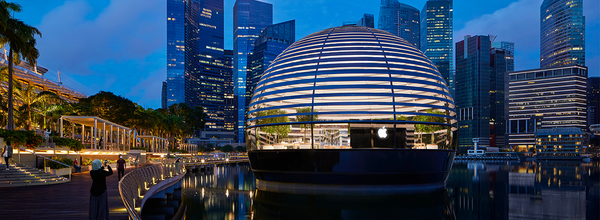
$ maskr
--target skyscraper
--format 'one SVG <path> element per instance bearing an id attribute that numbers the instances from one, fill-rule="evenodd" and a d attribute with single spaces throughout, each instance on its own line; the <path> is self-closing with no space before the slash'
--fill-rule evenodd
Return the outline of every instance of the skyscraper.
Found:
<path id="1" fill-rule="evenodd" d="M 246 95 L 246 103 L 250 103 L 254 89 L 264 72 L 277 56 L 295 41 L 295 20 L 291 20 L 289 21 L 280 23 L 269 26 L 264 29 L 254 43 L 254 47 L 251 54 L 248 55 L 248 65 Z"/>
<path id="2" fill-rule="evenodd" d="M 224 62 L 226 69 L 224 76 L 224 93 L 225 107 L 224 111 L 225 115 L 225 130 L 233 132 L 235 129 L 235 113 L 236 115 L 233 88 L 233 50 L 224 50 Z"/>
<path id="3" fill-rule="evenodd" d="M 389 32 L 406 40 L 418 48 L 420 47 L 420 19 L 419 10 L 409 5 L 398 2 L 398 0 L 381 0 L 378 28 Z"/>
<path id="4" fill-rule="evenodd" d="M 420 49 L 436 66 L 442 75 L 446 80 L 451 90 L 454 91 L 454 84 L 455 84 L 452 73 L 453 67 L 453 0 L 430 0 L 426 2 L 420 14 Z"/>
<path id="5" fill-rule="evenodd" d="M 588 126 L 594 124 L 600 124 L 600 77 L 591 77 L 587 79 L 587 93 L 588 113 Z"/>
<path id="6" fill-rule="evenodd" d="M 459 113 L 459 147 L 465 149 L 473 146 L 472 138 L 479 138 L 479 144 L 492 147 L 504 147 L 505 125 L 505 113 L 504 109 L 505 91 L 504 79 L 508 71 L 512 71 L 507 58 L 508 50 L 500 48 L 492 48 L 492 44 L 490 40 L 490 36 L 465 36 L 464 40 L 456 43 L 456 97 L 461 97 L 456 99 L 457 112 Z"/>
<path id="7" fill-rule="evenodd" d="M 244 136 L 245 120 L 246 98 L 246 77 L 248 56 L 254 46 L 254 42 L 259 36 L 263 29 L 272 24 L 272 5 L 270 4 L 254 0 L 236 0 L 234 7 L 234 22 L 233 29 L 234 48 L 233 67 L 234 93 L 237 111 L 236 118 L 236 130 L 237 141 L 241 143 L 245 141 Z"/>
<path id="8" fill-rule="evenodd" d="M 358 26 L 363 26 L 367 27 L 374 28 L 374 15 L 372 14 L 364 14 L 363 16 L 357 23 Z"/>
<path id="9" fill-rule="evenodd" d="M 493 41 L 490 56 L 490 89 L 489 87 L 490 95 L 490 147 L 505 147 L 506 118 L 505 115 L 506 111 L 505 102 L 506 85 L 505 82 L 508 72 L 514 71 L 514 43 L 510 42 L 499 42 L 499 44 Z"/>
<path id="10" fill-rule="evenodd" d="M 514 53 L 515 55 L 514 47 L 514 43 L 512 42 L 508 42 L 503 41 L 499 42 L 492 42 L 492 47 L 495 48 L 499 48 L 505 50 L 506 66 L 508 72 L 510 72 L 514 71 Z"/>
<path id="11" fill-rule="evenodd" d="M 162 82 L 161 93 L 161 108 L 167 108 L 167 82 L 165 81 Z"/>
<path id="12" fill-rule="evenodd" d="M 489 129 L 490 111 L 490 96 L 489 91 L 491 79 L 490 78 L 490 57 L 491 45 L 489 36 L 465 36 L 464 40 L 456 43 L 456 97 L 462 97 L 455 100 L 457 110 L 459 117 L 459 148 L 467 148 L 473 146 L 472 138 L 480 138 L 479 144 L 489 146 L 489 141 L 490 133 Z"/>
<path id="13" fill-rule="evenodd" d="M 168 0 L 167 5 L 167 105 L 178 103 L 185 103 L 191 107 L 202 106 L 207 116 L 204 131 L 223 131 L 224 127 L 224 74 L 225 70 L 223 49 L 224 41 L 224 23 L 223 0 L 194 0 L 182 1 Z"/>
<path id="14" fill-rule="evenodd" d="M 186 98 L 186 81 L 189 80 L 186 74 L 189 68 L 186 64 L 186 60 L 191 60 L 192 55 L 190 51 L 186 51 L 186 43 L 188 42 L 186 39 L 186 32 L 190 32 L 193 31 L 186 27 L 186 16 L 187 12 L 186 7 L 186 2 L 177 0 L 168 0 L 167 3 L 167 106 L 178 103 L 185 102 Z"/>
<path id="15" fill-rule="evenodd" d="M 567 66 L 565 65 L 575 64 L 585 66 L 585 18 L 583 15 L 583 0 L 544 0 L 540 7 L 540 68 Z"/>
<path id="16" fill-rule="evenodd" d="M 508 92 L 508 118 L 507 127 L 508 145 L 513 148 L 525 148 L 529 149 L 535 146 L 535 133 L 538 129 L 567 128 L 565 127 L 582 128 L 586 128 L 587 111 L 586 106 L 587 67 L 575 65 L 568 65 L 570 66 L 537 69 L 513 72 L 509 73 Z"/>

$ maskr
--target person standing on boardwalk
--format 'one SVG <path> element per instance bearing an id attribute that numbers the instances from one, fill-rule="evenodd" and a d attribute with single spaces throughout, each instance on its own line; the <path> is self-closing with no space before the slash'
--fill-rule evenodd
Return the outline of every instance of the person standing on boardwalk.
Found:
<path id="1" fill-rule="evenodd" d="M 92 163 L 92 171 L 90 171 L 90 175 L 93 181 L 92 186 L 90 190 L 89 217 L 92 220 L 109 219 L 108 201 L 106 189 L 107 189 L 106 182 L 106 177 L 113 174 L 112 168 L 105 162 L 105 163 L 103 168 L 101 160 L 95 159 Z M 104 167 L 108 167 L 108 171 L 104 170 Z"/>
<path id="2" fill-rule="evenodd" d="M 124 175 L 124 172 L 126 164 L 126 161 L 122 158 L 122 154 L 117 162 L 118 166 L 117 171 L 118 169 L 118 177 L 119 181 Z"/>
<path id="3" fill-rule="evenodd" d="M 47 130 L 44 130 L 44 147 L 49 147 L 49 145 L 48 145 L 50 137 L 49 136 L 51 133 L 49 129 L 45 129 Z"/>
<path id="4" fill-rule="evenodd" d="M 3 149 L 2 156 L 4 157 L 6 164 L 6 170 L 9 170 L 9 159 L 12 157 L 13 153 L 13 149 L 10 141 L 7 141 L 7 143 L 5 147 Z"/>

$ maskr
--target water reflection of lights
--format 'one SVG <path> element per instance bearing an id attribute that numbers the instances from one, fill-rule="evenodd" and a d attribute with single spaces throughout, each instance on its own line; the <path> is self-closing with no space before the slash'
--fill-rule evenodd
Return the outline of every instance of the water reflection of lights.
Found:
<path id="1" fill-rule="evenodd" d="M 252 198 L 254 197 L 254 178 L 252 173 L 248 166 L 241 168 L 238 166 L 215 166 L 213 170 L 209 170 L 204 172 L 190 173 L 184 179 L 185 184 L 182 193 L 184 202 L 189 206 L 196 206 L 201 203 L 205 209 L 186 212 L 186 218 L 193 219 L 237 219 L 242 216 L 244 220 L 251 215 Z"/>

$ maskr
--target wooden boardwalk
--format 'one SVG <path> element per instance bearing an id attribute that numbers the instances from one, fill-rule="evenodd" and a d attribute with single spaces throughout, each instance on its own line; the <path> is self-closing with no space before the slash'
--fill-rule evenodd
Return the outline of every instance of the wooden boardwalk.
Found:
<path id="1" fill-rule="evenodd" d="M 0 188 L 0 219 L 6 220 L 19 219 L 88 219 L 88 215 L 90 191 L 92 180 L 88 172 L 73 174 L 72 181 L 68 183 L 53 185 Z M 122 219 L 127 220 L 128 216 L 119 194 L 118 189 L 118 174 L 116 168 L 113 168 L 113 175 L 107 177 L 107 185 L 109 209 L 111 219 L 116 220 Z M 126 173 L 138 168 L 151 165 L 152 164 L 144 164 L 144 165 L 128 167 L 125 172 Z"/>

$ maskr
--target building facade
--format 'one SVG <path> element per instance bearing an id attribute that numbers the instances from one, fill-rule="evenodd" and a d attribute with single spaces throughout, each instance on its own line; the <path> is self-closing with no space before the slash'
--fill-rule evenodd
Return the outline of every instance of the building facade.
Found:
<path id="1" fill-rule="evenodd" d="M 489 90 L 490 100 L 490 120 L 489 124 L 490 128 L 490 147 L 505 147 L 506 117 L 506 111 L 505 100 L 506 84 L 505 84 L 508 72 L 514 71 L 514 43 L 506 42 L 501 42 L 502 44 L 511 45 L 511 47 L 507 48 L 501 46 L 499 47 L 494 47 L 494 43 L 492 43 L 492 47 L 490 55 L 490 86 Z"/>
<path id="2" fill-rule="evenodd" d="M 489 91 L 491 79 L 490 76 L 490 54 L 491 48 L 489 36 L 465 36 L 464 40 L 456 43 L 456 97 L 461 97 L 460 99 L 456 99 L 456 103 L 459 123 L 459 148 L 469 148 L 473 146 L 472 138 L 479 138 L 479 145 L 486 146 L 490 146 L 490 132 L 489 127 L 490 117 L 490 95 Z"/>
<path id="3" fill-rule="evenodd" d="M 575 64 L 585 66 L 585 18 L 583 15 L 583 0 L 544 0 L 540 8 L 540 68 L 553 67 L 557 67 Z"/>
<path id="4" fill-rule="evenodd" d="M 235 113 L 236 115 L 233 88 L 233 50 L 224 50 L 224 62 L 226 69 L 224 76 L 224 93 L 225 107 L 224 111 L 225 115 L 225 121 L 224 119 L 225 129 L 223 130 L 227 131 L 234 132 L 235 128 Z"/>
<path id="5" fill-rule="evenodd" d="M 258 82 L 267 68 L 279 54 L 283 52 L 288 46 L 295 42 L 295 20 L 288 21 L 276 24 L 266 27 L 261 33 L 254 43 L 254 47 L 251 54 L 248 57 L 248 68 L 246 84 L 246 103 L 250 102 L 255 87 Z"/>
<path id="6" fill-rule="evenodd" d="M 185 73 L 189 71 L 186 65 L 186 60 L 191 60 L 192 54 L 188 51 L 186 51 L 186 32 L 192 31 L 186 28 L 186 2 L 177 0 L 168 0 L 167 3 L 167 102 L 167 106 L 178 103 L 185 102 L 186 92 L 186 81 L 189 80 Z"/>
<path id="7" fill-rule="evenodd" d="M 534 135 L 538 129 L 559 128 L 567 127 L 582 128 L 586 128 L 587 110 L 586 95 L 587 79 L 587 67 L 575 65 L 569 66 L 537 69 L 513 72 L 509 73 L 508 92 L 507 102 L 508 102 L 507 134 L 508 138 L 508 146 L 514 149 L 525 148 L 528 150 L 536 145 Z"/>
<path id="8" fill-rule="evenodd" d="M 165 80 L 163 83 L 162 81 L 161 94 L 161 108 L 167 108 L 167 83 Z"/>
<path id="9" fill-rule="evenodd" d="M 544 156 L 564 156 L 566 157 L 578 155 L 583 150 L 583 146 L 588 146 L 587 135 L 582 128 L 574 127 L 558 127 L 554 128 L 537 129 L 534 135 L 536 146 L 536 150 L 538 153 L 537 157 Z"/>
<path id="10" fill-rule="evenodd" d="M 237 112 L 236 115 L 236 135 L 238 143 L 243 143 L 245 140 L 244 136 L 246 100 L 246 83 L 248 63 L 248 55 L 254 47 L 254 43 L 263 29 L 272 24 L 272 5 L 270 4 L 254 0 L 236 0 L 234 7 L 234 14 L 233 37 L 234 43 L 233 56 L 233 69 L 234 91 Z"/>
<path id="11" fill-rule="evenodd" d="M 514 71 L 514 56 L 515 52 L 514 47 L 514 43 L 512 42 L 508 42 L 502 41 L 500 42 L 492 42 L 492 47 L 501 49 L 505 51 L 506 67 L 508 72 L 510 72 Z"/>
<path id="12" fill-rule="evenodd" d="M 374 15 L 372 14 L 364 14 L 363 16 L 357 23 L 358 26 L 363 26 L 367 27 L 374 28 Z"/>
<path id="13" fill-rule="evenodd" d="M 389 32 L 406 40 L 418 48 L 420 47 L 420 17 L 419 10 L 409 5 L 398 2 L 398 0 L 381 0 L 380 11 L 378 26 L 378 29 L 384 30 Z"/>
<path id="14" fill-rule="evenodd" d="M 186 103 L 189 107 L 202 106 L 207 116 L 204 131 L 224 131 L 224 76 L 226 69 L 224 62 L 224 19 L 223 0 L 201 0 L 173 1 L 169 0 L 167 4 L 167 106 L 178 103 Z"/>
<path id="15" fill-rule="evenodd" d="M 591 77 L 586 80 L 588 80 L 587 85 L 587 93 L 588 113 L 588 126 L 595 124 L 600 124 L 600 77 Z"/>
<path id="16" fill-rule="evenodd" d="M 420 14 L 420 49 L 436 66 L 446 81 L 453 93 L 455 89 L 454 87 L 455 83 L 453 77 L 452 70 L 454 69 L 453 64 L 453 0 L 428 0 L 425 4 Z"/>
<path id="17" fill-rule="evenodd" d="M 505 49 L 492 47 L 490 36 L 483 36 L 465 36 L 464 40 L 456 43 L 456 97 L 462 97 L 456 100 L 459 123 L 459 148 L 466 149 L 473 147 L 472 138 L 479 138 L 479 145 L 491 147 L 504 147 L 505 139 L 505 77 L 507 72 L 513 70 L 508 63 L 507 55 L 509 52 Z"/>

